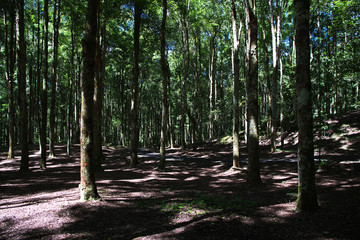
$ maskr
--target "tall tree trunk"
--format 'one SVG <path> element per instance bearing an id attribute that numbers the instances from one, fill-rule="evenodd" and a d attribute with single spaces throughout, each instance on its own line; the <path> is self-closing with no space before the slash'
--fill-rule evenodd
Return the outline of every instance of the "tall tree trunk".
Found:
<path id="1" fill-rule="evenodd" d="M 233 167 L 236 168 L 240 167 L 239 160 L 240 156 L 239 143 L 239 111 L 240 113 L 239 102 L 240 79 L 239 72 L 240 68 L 239 59 L 239 39 L 241 39 L 242 21 L 239 21 L 240 27 L 238 31 L 237 22 L 235 0 L 232 0 L 231 3 L 232 21 L 233 41 L 232 60 L 233 82 L 233 119 Z"/>
<path id="2" fill-rule="evenodd" d="M 20 171 L 25 171 L 29 170 L 29 162 L 28 139 L 28 116 L 27 111 L 26 88 L 26 54 L 25 33 L 24 10 L 24 0 L 19 0 L 18 4 L 19 10 L 19 59 L 18 64 L 19 76 L 18 80 L 19 84 L 19 101 L 20 111 L 21 133 L 21 156 Z"/>
<path id="3" fill-rule="evenodd" d="M 44 36 L 45 34 L 44 45 L 44 74 L 42 82 L 41 95 L 41 120 L 40 139 L 41 155 L 40 166 L 41 170 L 46 168 L 46 139 L 47 117 L 47 93 L 48 71 L 48 25 L 49 21 L 48 10 L 48 0 L 45 0 L 44 6 L 45 24 L 45 29 Z"/>
<path id="4" fill-rule="evenodd" d="M 75 24 L 71 23 L 71 30 L 70 28 L 71 36 L 71 55 L 70 62 L 71 76 L 69 80 L 69 91 L 68 100 L 67 121 L 67 157 L 71 156 L 71 138 L 72 122 L 72 116 L 71 111 L 72 113 L 73 95 L 73 84 L 76 80 L 76 67 L 74 62 L 75 56 L 75 46 L 74 29 L 74 25 Z"/>
<path id="5" fill-rule="evenodd" d="M 297 100 L 298 122 L 299 131 L 298 156 L 298 198 L 296 204 L 296 209 L 299 211 L 312 211 L 318 207 L 315 180 L 314 152 L 313 145 L 313 127 L 311 95 L 310 62 L 310 49 L 309 26 L 309 22 L 310 0 L 295 0 L 295 17 L 296 39 L 296 84 Z"/>
<path id="6" fill-rule="evenodd" d="M 51 86 L 51 97 L 50 118 L 49 140 L 49 154 L 50 158 L 55 156 L 54 147 L 55 142 L 54 144 L 55 139 L 54 134 L 55 128 L 55 124 L 56 102 L 56 93 L 57 77 L 58 55 L 58 48 L 59 32 L 60 18 L 61 20 L 60 9 L 60 5 L 61 1 L 59 0 L 54 2 L 54 11 L 53 15 L 54 23 L 54 45 L 53 68 Z"/>
<path id="7" fill-rule="evenodd" d="M 99 33 L 97 48 L 96 61 L 98 65 L 96 68 L 98 72 L 97 72 L 95 77 L 94 100 L 94 151 L 95 171 L 98 172 L 104 171 L 101 165 L 104 157 L 102 150 L 102 127 L 103 117 L 102 119 L 103 111 L 104 87 L 105 63 L 105 53 L 106 49 L 105 47 L 106 25 L 106 20 L 104 19 L 102 24 L 101 31 L 101 36 Z"/>
<path id="8" fill-rule="evenodd" d="M 40 0 L 38 0 L 37 3 L 37 49 L 36 56 L 37 54 L 36 73 L 36 90 L 35 88 L 36 93 L 35 114 L 37 118 L 37 123 L 36 121 L 38 132 L 39 135 L 40 133 L 41 128 L 41 124 L 40 101 L 41 103 L 40 98 L 41 74 L 41 61 L 42 57 L 41 52 L 41 39 L 40 18 L 41 18 L 40 13 L 41 11 Z M 39 136 L 39 147 L 41 150 L 41 140 Z"/>
<path id="9" fill-rule="evenodd" d="M 252 185 L 256 185 L 261 184 L 260 172 L 259 151 L 258 123 L 258 71 L 257 48 L 257 25 L 256 4 L 256 0 L 246 0 L 247 19 L 248 31 L 248 47 L 247 45 L 248 69 L 246 83 L 247 98 L 247 102 L 248 142 L 248 167 L 247 180 L 248 184 Z"/>
<path id="10" fill-rule="evenodd" d="M 81 135 L 80 139 L 81 145 L 81 165 L 80 172 L 81 176 L 80 191 L 80 199 L 85 201 L 88 200 L 96 200 L 100 198 L 97 191 L 95 180 L 93 150 L 93 121 L 94 119 L 93 114 L 94 100 L 93 102 L 94 92 L 95 63 L 96 47 L 97 23 L 99 0 L 88 0 L 86 23 L 86 30 L 85 37 L 83 41 L 83 55 L 84 59 L 82 85 L 81 124 Z"/>
<path id="11" fill-rule="evenodd" d="M 214 132 L 215 125 L 214 127 L 215 116 L 215 112 L 214 114 L 215 108 L 215 86 L 216 84 L 215 79 L 216 69 L 215 71 L 216 57 L 217 52 L 216 49 L 216 39 L 217 31 L 216 27 L 213 27 L 214 31 L 214 36 L 211 37 L 210 41 L 210 45 L 209 50 L 210 48 L 209 69 L 210 90 L 209 95 L 209 112 L 210 110 L 209 117 L 209 139 L 213 139 L 214 137 Z"/>
<path id="12" fill-rule="evenodd" d="M 142 3 L 139 1 L 135 1 L 134 32 L 134 56 L 133 79 L 132 87 L 131 108 L 131 160 L 130 165 L 135 167 L 138 163 L 138 158 L 137 153 L 139 142 L 139 136 L 138 115 L 138 100 L 139 84 L 138 80 L 140 72 L 139 65 L 139 51 L 140 45 L 139 41 L 140 35 L 141 17 L 142 11 Z"/>
<path id="13" fill-rule="evenodd" d="M 278 92 L 279 70 L 279 51 L 280 41 L 279 37 L 280 31 L 280 16 L 277 10 L 273 10 L 273 4 L 271 0 L 269 2 L 270 7 L 271 19 L 272 45 L 273 61 L 273 72 L 272 81 L 271 102 L 272 106 L 271 107 L 271 146 L 271 150 L 273 153 L 276 149 L 276 142 L 278 126 Z M 278 1 L 277 2 L 276 7 L 279 8 L 281 7 Z"/>
<path id="14" fill-rule="evenodd" d="M 15 59 L 14 49 L 16 45 L 15 30 L 15 8 L 14 3 L 15 2 L 11 1 L 10 14 L 10 35 L 7 34 L 7 20 L 5 19 L 5 33 L 6 41 L 5 39 L 6 67 L 7 76 L 8 92 L 8 99 L 9 103 L 8 114 L 8 146 L 9 146 L 7 159 L 11 159 L 14 158 L 14 153 L 15 135 L 14 131 L 15 123 L 14 99 L 13 101 L 14 89 L 13 85 L 14 83 L 14 77 Z M 4 19 L 6 17 L 6 13 L 4 13 Z M 9 50 L 7 43 L 9 41 Z"/>
<path id="15" fill-rule="evenodd" d="M 160 148 L 160 161 L 158 167 L 160 169 L 165 169 L 166 149 L 165 147 L 166 143 L 167 129 L 168 107 L 167 96 L 168 70 L 168 66 L 165 53 L 166 45 L 165 31 L 166 29 L 167 6 L 167 0 L 163 0 L 163 12 L 161 28 L 161 33 L 160 37 L 161 43 L 161 47 L 160 51 L 161 55 L 162 80 L 162 114 L 161 125 Z"/>
<path id="16" fill-rule="evenodd" d="M 182 28 L 182 54 L 183 60 L 182 58 L 183 73 L 181 83 L 181 115 L 180 132 L 181 130 L 180 137 L 180 145 L 182 149 L 186 148 L 186 123 L 187 101 L 187 83 L 189 64 L 189 24 L 188 17 L 190 0 L 188 0 L 188 4 L 186 8 L 186 6 L 182 6 L 183 9 L 181 22 Z"/>

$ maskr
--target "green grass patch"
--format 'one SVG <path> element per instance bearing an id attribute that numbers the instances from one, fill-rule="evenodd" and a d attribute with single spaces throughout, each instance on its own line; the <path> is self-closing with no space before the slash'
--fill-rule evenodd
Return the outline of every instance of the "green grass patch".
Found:
<path id="1" fill-rule="evenodd" d="M 231 198 L 223 195 L 214 195 L 196 194 L 193 198 L 188 197 L 173 199 L 168 199 L 164 198 L 160 199 L 156 199 L 146 198 L 137 200 L 136 203 L 137 207 L 144 209 L 158 209 L 163 212 L 179 213 L 188 214 L 196 214 L 194 215 L 204 214 L 209 212 L 226 211 L 230 211 L 236 213 L 246 214 L 250 214 L 254 211 L 255 203 L 250 201 L 235 197 Z"/>

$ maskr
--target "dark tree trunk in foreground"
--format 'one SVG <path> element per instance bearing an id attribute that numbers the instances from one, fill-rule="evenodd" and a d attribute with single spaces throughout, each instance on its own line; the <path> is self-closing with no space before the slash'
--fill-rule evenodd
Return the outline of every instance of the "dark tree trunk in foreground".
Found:
<path id="1" fill-rule="evenodd" d="M 48 0 L 45 0 L 44 6 L 45 22 L 45 29 L 44 36 L 45 34 L 44 45 L 44 74 L 42 83 L 41 94 L 41 118 L 40 139 L 40 147 L 41 155 L 40 166 L 41 170 L 46 168 L 46 139 L 47 117 L 47 93 L 48 71 L 48 24 L 49 20 L 48 13 Z"/>
<path id="2" fill-rule="evenodd" d="M 54 12 L 53 16 L 54 22 L 54 49 L 53 68 L 53 72 L 51 84 L 51 97 L 50 118 L 49 140 L 49 154 L 50 158 L 55 156 L 54 149 L 54 144 L 55 138 L 54 134 L 55 130 L 55 126 L 56 100 L 56 91 L 57 77 L 58 55 L 58 44 L 59 36 L 60 14 L 60 5 L 61 1 L 59 0 L 54 2 Z"/>
<path id="3" fill-rule="evenodd" d="M 246 7 L 247 11 L 248 37 L 247 55 L 248 59 L 248 69 L 246 82 L 247 102 L 247 118 L 248 126 L 248 165 L 247 182 L 251 185 L 256 185 L 261 184 L 260 172 L 259 151 L 258 123 L 258 71 L 257 48 L 257 27 L 256 4 L 256 0 L 246 0 L 247 2 Z"/>
<path id="4" fill-rule="evenodd" d="M 97 23 L 99 0 L 88 0 L 85 37 L 83 41 L 83 60 L 84 58 L 82 85 L 81 89 L 82 94 L 81 105 L 81 134 L 80 138 L 81 150 L 81 164 L 80 172 L 81 176 L 80 191 L 80 199 L 85 201 L 88 200 L 96 200 L 100 198 L 97 192 L 94 173 L 93 150 L 93 129 L 94 87 L 96 45 Z"/>
<path id="5" fill-rule="evenodd" d="M 236 168 L 240 167 L 239 162 L 240 155 L 239 144 L 239 111 L 240 113 L 239 104 L 239 88 L 240 82 L 239 71 L 240 67 L 239 62 L 239 41 L 242 28 L 242 22 L 240 19 L 240 27 L 238 33 L 237 22 L 236 9 L 235 0 L 232 0 L 231 3 L 232 20 L 233 40 L 233 48 L 232 55 L 233 67 L 232 65 L 233 71 L 233 115 L 234 113 L 233 120 L 233 167 Z"/>
<path id="6" fill-rule="evenodd" d="M 165 167 L 166 151 L 165 144 L 166 146 L 167 127 L 168 113 L 167 90 L 168 76 L 168 71 L 167 62 L 165 54 L 166 43 L 165 34 L 166 27 L 167 7 L 167 0 L 163 0 L 163 12 L 161 28 L 161 34 L 160 38 L 161 42 L 161 57 L 162 79 L 162 115 L 161 126 L 160 149 L 160 162 L 158 166 L 159 169 L 164 169 Z"/>
<path id="7" fill-rule="evenodd" d="M 18 3 L 19 9 L 19 58 L 18 65 L 19 75 L 18 79 L 19 87 L 19 101 L 20 111 L 21 133 L 21 154 L 20 171 L 27 171 L 29 168 L 29 162 L 28 139 L 28 116 L 27 111 L 26 88 L 26 55 L 25 34 L 24 11 L 24 0 L 20 0 Z"/>
<path id="8" fill-rule="evenodd" d="M 140 32 L 141 16 L 142 10 L 142 6 L 140 1 L 135 1 L 135 11 L 134 34 L 134 58 L 133 79 L 132 88 L 131 111 L 131 161 L 130 165 L 135 167 L 138 163 L 138 158 L 137 153 L 139 141 L 138 113 L 138 97 L 139 85 L 138 80 L 140 71 L 139 68 L 139 51 L 140 43 L 139 45 Z"/>
<path id="9" fill-rule="evenodd" d="M 313 144 L 313 127 L 311 95 L 310 64 L 310 49 L 309 26 L 309 18 L 310 4 L 309 0 L 295 0 L 295 7 L 296 46 L 296 82 L 298 121 L 299 132 L 298 155 L 298 198 L 296 204 L 296 209 L 299 211 L 310 211 L 315 209 L 318 207 L 316 190 L 315 179 L 314 153 Z"/>

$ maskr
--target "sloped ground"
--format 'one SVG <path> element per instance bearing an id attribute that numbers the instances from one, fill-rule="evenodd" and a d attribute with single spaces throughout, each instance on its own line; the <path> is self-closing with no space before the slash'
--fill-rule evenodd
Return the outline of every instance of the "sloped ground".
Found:
<path id="1" fill-rule="evenodd" d="M 261 154 L 262 160 L 271 159 L 277 161 L 263 161 L 261 174 L 264 185 L 260 188 L 251 188 L 246 185 L 246 163 L 242 161 L 243 171 L 229 170 L 231 166 L 231 144 L 207 143 L 195 151 L 169 150 L 166 172 L 153 171 L 158 161 L 157 155 L 147 150 L 142 150 L 140 154 L 142 162 L 137 168 L 131 168 L 125 165 L 130 152 L 125 148 L 111 149 L 103 149 L 107 160 L 103 163 L 105 171 L 97 177 L 98 190 L 104 201 L 86 203 L 79 201 L 79 146 L 73 146 L 73 156 L 67 159 L 65 146 L 56 146 L 56 158 L 48 160 L 48 169 L 44 171 L 38 169 L 39 153 L 34 151 L 31 157 L 31 173 L 19 173 L 19 159 L 5 160 L 5 153 L 0 155 L 0 239 L 192 239 L 358 239 L 360 216 L 360 184 L 359 124 L 359 112 L 353 112 L 334 122 L 329 122 L 329 129 L 317 144 L 321 145 L 320 158 L 329 161 L 317 163 L 317 167 L 322 167 L 316 172 L 318 196 L 320 207 L 316 212 L 308 214 L 299 214 L 294 212 L 297 187 L 297 173 L 295 148 L 290 143 L 277 152 L 269 154 L 267 146 L 262 146 Z"/>

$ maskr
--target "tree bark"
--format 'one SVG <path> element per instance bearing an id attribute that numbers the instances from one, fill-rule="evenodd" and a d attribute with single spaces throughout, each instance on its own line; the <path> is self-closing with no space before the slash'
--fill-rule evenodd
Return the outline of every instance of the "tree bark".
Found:
<path id="1" fill-rule="evenodd" d="M 248 70 L 246 82 L 247 100 L 247 106 L 248 138 L 248 167 L 247 180 L 248 184 L 253 185 L 257 185 L 261 184 L 260 172 L 259 151 L 258 123 L 258 71 L 257 48 L 257 27 L 256 4 L 256 0 L 246 0 L 247 3 L 246 6 L 247 13 L 248 37 L 247 55 L 248 59 Z"/>
<path id="2" fill-rule="evenodd" d="M 10 34 L 8 37 L 7 30 L 7 24 L 5 20 L 6 41 L 5 39 L 6 62 L 8 91 L 9 110 L 8 108 L 8 146 L 9 144 L 8 154 L 7 158 L 10 159 L 14 158 L 14 150 L 15 138 L 14 140 L 15 135 L 14 131 L 15 123 L 15 116 L 13 94 L 14 96 L 14 74 L 15 62 L 16 58 L 14 53 L 14 49 L 16 45 L 15 30 L 15 8 L 14 3 L 15 2 L 11 1 L 10 14 Z M 9 49 L 7 49 L 7 43 L 9 41 Z M 6 13 L 4 13 L 4 17 L 6 17 Z"/>
<path id="3" fill-rule="evenodd" d="M 182 58 L 183 73 L 181 83 L 181 115 L 180 132 L 181 130 L 180 137 L 180 145 L 182 149 L 186 148 L 186 122 L 187 100 L 187 83 L 189 64 L 189 20 L 188 22 L 189 7 L 190 1 L 188 0 L 188 2 L 187 6 L 182 6 L 182 17 L 181 21 L 182 31 L 182 54 L 183 60 Z"/>
<path id="4" fill-rule="evenodd" d="M 139 1 L 135 1 L 134 32 L 134 56 L 133 79 L 132 87 L 131 108 L 131 160 L 130 165 L 135 167 L 138 163 L 138 158 L 137 153 L 139 142 L 139 136 L 138 115 L 138 100 L 139 84 L 138 80 L 140 72 L 139 65 L 139 51 L 140 45 L 139 41 L 140 35 L 141 17 L 142 11 L 142 3 Z"/>
<path id="5" fill-rule="evenodd" d="M 232 21 L 233 41 L 232 60 L 233 82 L 233 122 L 233 168 L 239 168 L 240 166 L 239 161 L 240 157 L 239 142 L 239 111 L 240 113 L 239 102 L 240 79 L 239 72 L 240 68 L 239 59 L 239 39 L 241 39 L 242 22 L 240 19 L 240 27 L 238 33 L 237 20 L 236 11 L 235 0 L 231 0 L 231 5 Z"/>
<path id="6" fill-rule="evenodd" d="M 309 22 L 310 0 L 295 0 L 295 17 L 296 39 L 296 83 L 297 103 L 299 135 L 298 152 L 298 198 L 296 204 L 297 211 L 312 211 L 318 207 L 315 180 L 314 152 L 313 145 L 313 127 L 311 93 L 310 64 L 310 49 L 309 26 Z"/>
<path id="7" fill-rule="evenodd" d="M 269 3 L 270 7 L 271 21 L 272 43 L 273 63 L 272 85 L 271 98 L 271 150 L 273 153 L 276 149 L 276 142 L 278 126 L 278 92 L 279 70 L 279 54 L 280 40 L 279 36 L 280 32 L 280 15 L 275 9 L 273 11 L 272 0 L 270 0 Z M 281 7 L 277 1 L 277 8 Z"/>
<path id="8" fill-rule="evenodd" d="M 58 55 L 58 44 L 59 36 L 60 14 L 60 5 L 61 1 L 59 0 L 54 2 L 54 12 L 53 16 L 54 22 L 54 45 L 53 68 L 51 86 L 51 96 L 50 117 L 49 142 L 49 157 L 53 157 L 55 156 L 54 147 L 55 135 L 54 137 L 55 124 L 56 102 L 56 91 L 57 77 Z"/>
<path id="9" fill-rule="evenodd" d="M 19 10 L 19 59 L 18 64 L 19 76 L 18 80 L 19 84 L 19 101 L 20 111 L 21 133 L 21 154 L 20 171 L 29 171 L 29 161 L 28 138 L 28 114 L 27 110 L 26 89 L 26 54 L 25 33 L 24 10 L 24 0 L 19 0 L 18 4 Z"/>
<path id="10" fill-rule="evenodd" d="M 40 148 L 41 153 L 40 168 L 42 169 L 46 169 L 46 139 L 47 117 L 47 93 L 48 71 L 48 25 L 49 21 L 48 10 L 48 0 L 45 0 L 44 5 L 45 26 L 45 30 L 44 35 L 45 35 L 44 44 L 44 74 L 42 82 L 41 95 L 41 118 L 40 139 Z"/>
<path id="11" fill-rule="evenodd" d="M 162 114 L 161 125 L 160 148 L 160 161 L 158 167 L 160 169 L 165 169 L 166 151 L 166 147 L 165 149 L 166 141 L 167 131 L 168 109 L 169 111 L 168 104 L 167 94 L 168 72 L 168 67 L 165 53 L 166 43 L 165 31 L 166 29 L 167 6 L 167 0 L 163 0 L 163 13 L 161 27 L 161 36 L 160 34 L 161 47 L 160 51 L 161 57 L 162 80 Z"/>
<path id="12" fill-rule="evenodd" d="M 99 32 L 98 37 L 96 59 L 96 71 L 94 93 L 94 151 L 95 171 L 99 172 L 103 171 L 101 164 L 104 158 L 102 150 L 102 127 L 101 127 L 103 119 L 102 120 L 103 110 L 104 88 L 105 63 L 105 51 L 106 51 L 105 47 L 106 25 L 106 20 L 104 19 L 102 24 L 101 31 L 101 36 Z M 99 24 L 100 26 L 100 19 Z M 100 15 L 100 9 L 99 12 Z"/>
<path id="13" fill-rule="evenodd" d="M 83 55 L 84 59 L 82 85 L 81 89 L 82 94 L 81 115 L 81 135 L 80 139 L 81 145 L 81 161 L 80 172 L 81 176 L 80 191 L 80 199 L 85 201 L 90 200 L 96 200 L 100 198 L 98 194 L 96 184 L 95 182 L 93 148 L 93 124 L 94 116 L 93 118 L 94 99 L 93 101 L 94 93 L 95 60 L 96 48 L 97 22 L 99 0 L 88 0 L 86 23 L 86 30 L 85 37 L 83 41 Z"/>

